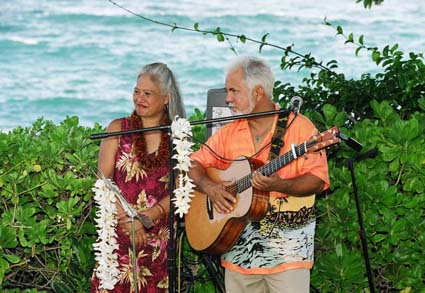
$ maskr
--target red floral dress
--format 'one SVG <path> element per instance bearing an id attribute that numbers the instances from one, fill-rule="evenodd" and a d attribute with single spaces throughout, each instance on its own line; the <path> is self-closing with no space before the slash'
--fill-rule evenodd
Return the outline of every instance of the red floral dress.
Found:
<path id="1" fill-rule="evenodd" d="M 169 165 L 167 162 L 154 170 L 149 170 L 141 168 L 137 161 L 133 145 L 133 140 L 131 135 L 120 136 L 119 143 L 119 149 L 116 155 L 116 162 L 114 176 L 114 180 L 126 199 L 136 210 L 141 211 L 154 205 L 169 194 Z M 169 236 L 168 222 L 165 217 L 155 223 L 155 226 L 148 231 L 148 242 L 147 246 L 140 246 L 136 247 L 137 254 L 138 292 L 166 292 L 168 287 L 167 260 L 167 247 Z M 117 240 L 119 245 L 118 256 L 120 275 L 114 289 L 110 291 L 99 289 L 99 281 L 94 273 L 92 279 L 92 285 L 91 292 L 134 292 L 133 267 L 131 259 L 133 254 L 130 238 L 117 226 Z M 130 122 L 129 118 L 122 118 L 122 130 L 128 130 Z M 147 156 L 154 156 L 157 154 L 153 153 Z"/>

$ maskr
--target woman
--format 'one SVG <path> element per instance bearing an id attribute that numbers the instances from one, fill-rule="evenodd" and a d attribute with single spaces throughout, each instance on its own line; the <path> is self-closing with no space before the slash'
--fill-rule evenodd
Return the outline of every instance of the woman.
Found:
<path id="1" fill-rule="evenodd" d="M 167 131 L 151 131 L 132 135 L 114 136 L 104 139 L 100 146 L 98 168 L 105 176 L 113 179 L 122 192 L 127 201 L 139 212 L 150 218 L 156 224 L 147 231 L 139 221 L 135 219 L 135 236 L 138 277 L 137 284 L 139 292 L 165 292 L 168 286 L 167 267 L 167 244 L 169 237 L 169 233 L 167 217 L 170 207 L 169 186 L 169 136 Z M 137 82 L 133 94 L 134 110 L 131 116 L 114 120 L 109 125 L 107 131 L 112 132 L 153 127 L 161 125 L 169 125 L 176 115 L 185 118 L 184 107 L 176 80 L 170 69 L 164 63 L 152 63 L 144 67 L 137 78 Z M 121 206 L 117 205 L 118 214 L 117 239 L 119 245 L 118 256 L 120 275 L 113 292 L 134 292 L 132 259 L 133 255 L 131 241 L 131 224 Z M 96 274 L 93 274 L 92 285 L 92 292 L 101 292 Z"/>

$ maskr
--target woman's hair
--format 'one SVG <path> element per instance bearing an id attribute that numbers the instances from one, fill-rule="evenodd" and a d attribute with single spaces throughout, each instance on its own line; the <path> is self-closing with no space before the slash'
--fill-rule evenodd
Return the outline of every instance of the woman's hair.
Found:
<path id="1" fill-rule="evenodd" d="M 240 56 L 233 59 L 226 69 L 226 76 L 231 72 L 242 68 L 244 75 L 244 79 L 250 91 L 257 85 L 263 86 L 266 96 L 271 99 L 273 98 L 274 76 L 269 65 L 262 59 L 256 57 L 250 56 Z"/>
<path id="2" fill-rule="evenodd" d="M 138 76 L 137 79 L 139 79 L 141 75 L 149 75 L 154 82 L 158 82 L 162 94 L 169 94 L 170 96 L 168 107 L 168 115 L 171 122 L 177 115 L 181 118 L 186 118 L 186 115 L 183 100 L 182 100 L 178 84 L 172 71 L 163 63 L 157 62 L 155 63 L 148 64 L 143 67 Z"/>

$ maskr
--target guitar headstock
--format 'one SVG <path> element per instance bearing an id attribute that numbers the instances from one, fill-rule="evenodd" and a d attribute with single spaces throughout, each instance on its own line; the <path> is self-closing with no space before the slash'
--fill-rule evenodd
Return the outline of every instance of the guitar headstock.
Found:
<path id="1" fill-rule="evenodd" d="M 320 150 L 332 145 L 337 144 L 341 141 L 339 137 L 340 132 L 339 127 L 335 126 L 331 128 L 318 134 L 313 136 L 310 140 L 306 142 L 307 150 L 310 152 L 312 152 Z"/>

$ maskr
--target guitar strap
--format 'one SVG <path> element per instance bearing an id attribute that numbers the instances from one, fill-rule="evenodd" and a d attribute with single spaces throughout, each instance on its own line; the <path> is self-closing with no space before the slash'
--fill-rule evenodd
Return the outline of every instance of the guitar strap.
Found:
<path id="1" fill-rule="evenodd" d="M 283 140 L 286 129 L 288 118 L 290 112 L 288 111 L 282 111 L 284 112 L 280 112 L 276 123 L 275 131 L 272 138 L 271 143 L 271 147 L 268 159 L 271 160 L 279 156 L 279 153 L 282 146 L 283 148 L 284 142 Z"/>
<path id="2" fill-rule="evenodd" d="M 275 130 L 272 138 L 270 152 L 268 158 L 269 161 L 279 156 L 280 149 L 284 146 L 284 140 L 283 142 L 285 131 L 286 133 L 288 117 L 290 112 L 288 111 L 284 111 L 280 112 L 277 120 Z M 270 235 L 274 229 L 276 222 L 275 220 L 270 220 L 270 217 L 273 215 L 277 220 L 277 216 L 281 209 L 283 202 L 288 202 L 285 196 L 280 198 L 275 198 L 273 201 L 270 197 L 269 208 L 266 216 L 264 220 L 269 219 L 269 220 L 273 224 L 268 234 Z M 277 204 L 278 208 L 278 212 L 273 212 L 272 206 Z"/>

